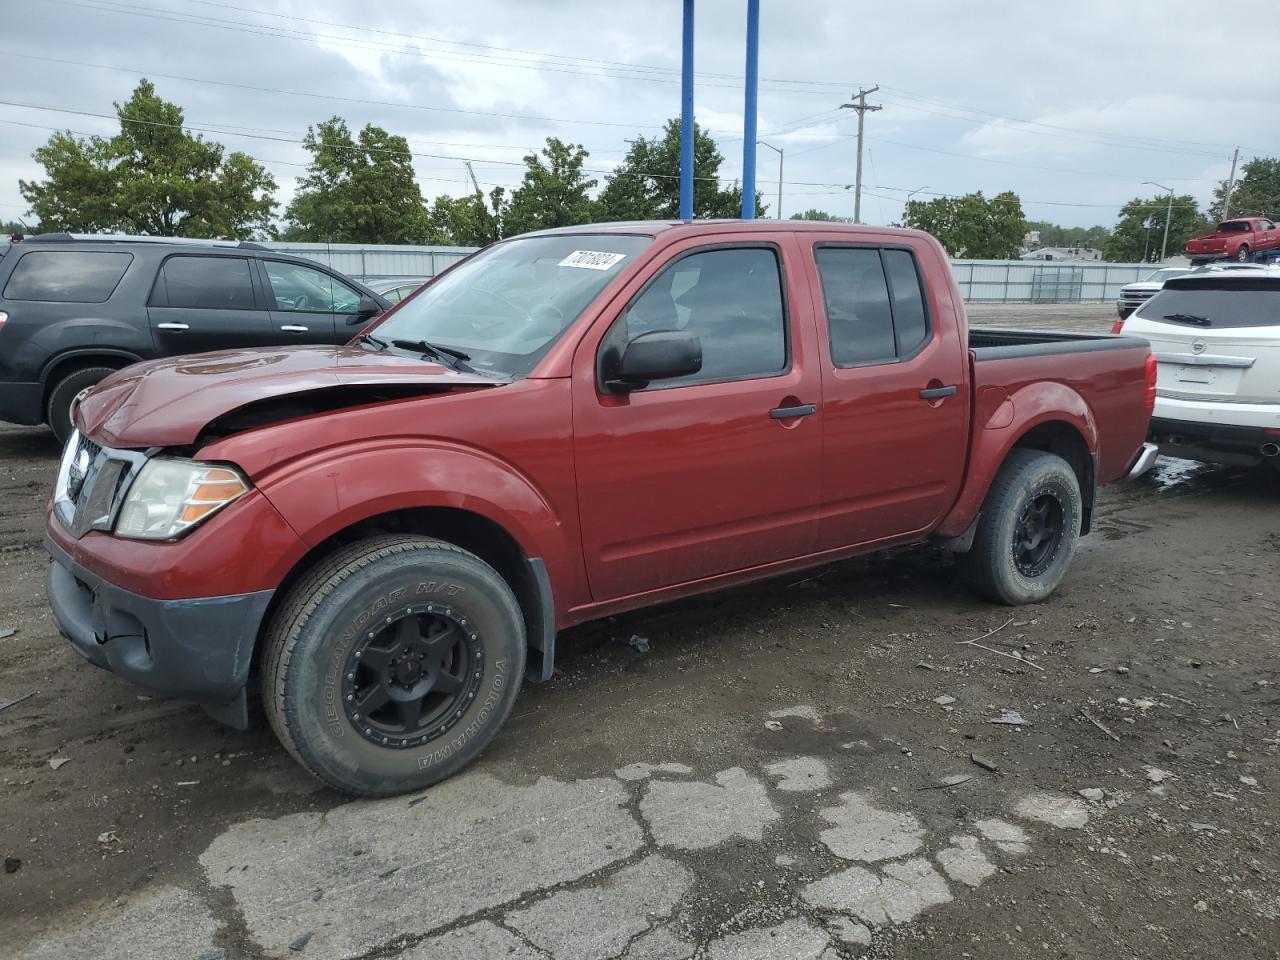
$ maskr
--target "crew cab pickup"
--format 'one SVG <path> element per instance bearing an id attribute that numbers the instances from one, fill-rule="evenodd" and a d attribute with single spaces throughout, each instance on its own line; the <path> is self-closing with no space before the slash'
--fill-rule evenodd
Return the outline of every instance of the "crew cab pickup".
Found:
<path id="1" fill-rule="evenodd" d="M 1186 252 L 1194 265 L 1224 258 L 1247 262 L 1258 252 L 1280 248 L 1280 231 L 1272 220 L 1256 217 L 1230 220 L 1219 223 L 1213 234 L 1190 239 L 1186 246 Z"/>
<path id="2" fill-rule="evenodd" d="M 196 700 L 227 723 L 245 725 L 249 684 L 258 685 L 269 721 L 290 753 L 324 782 L 354 794 L 379 795 L 420 788 L 468 764 L 502 726 L 525 675 L 538 682 L 552 676 L 557 631 L 583 621 L 890 547 L 932 540 L 956 553 L 961 570 L 985 597 L 1011 605 L 1044 600 L 1059 583 L 1092 516 L 1097 486 L 1146 469 L 1155 455 L 1146 440 L 1156 370 L 1146 340 L 1127 336 L 971 331 L 943 248 L 924 232 L 797 222 L 613 223 L 529 234 L 489 246 L 423 286 L 347 347 L 255 348 L 140 363 L 110 376 L 77 403 L 48 516 L 49 596 L 58 624 L 83 657 L 152 689 Z"/>

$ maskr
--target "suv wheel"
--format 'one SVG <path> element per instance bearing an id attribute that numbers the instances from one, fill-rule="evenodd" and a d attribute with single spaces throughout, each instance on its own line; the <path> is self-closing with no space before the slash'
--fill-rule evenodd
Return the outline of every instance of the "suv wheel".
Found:
<path id="1" fill-rule="evenodd" d="M 64 376 L 54 384 L 49 393 L 45 413 L 45 421 L 52 430 L 60 444 L 64 444 L 72 431 L 71 412 L 71 405 L 76 396 L 84 390 L 94 386 L 116 370 L 112 367 L 95 366 L 78 369 Z"/>
<path id="2" fill-rule="evenodd" d="M 513 704 L 523 675 L 526 655 L 524 621 L 517 599 L 499 574 L 475 555 L 442 541 L 408 535 L 376 537 L 351 545 L 322 562 L 291 589 L 274 615 L 265 640 L 262 692 L 268 719 L 281 742 L 310 772 L 334 788 L 356 795 L 383 796 L 419 789 L 452 775 L 475 759 L 502 726 Z"/>
<path id="3" fill-rule="evenodd" d="M 1078 479 L 1067 461 L 1054 454 L 1029 449 L 1014 449 L 1003 464 L 987 496 L 971 551 L 958 558 L 962 570 L 975 589 L 988 599 L 1014 606 L 1043 600 L 1051 594 L 1064 577 L 1078 540 L 1082 514 L 1082 502 Z"/>

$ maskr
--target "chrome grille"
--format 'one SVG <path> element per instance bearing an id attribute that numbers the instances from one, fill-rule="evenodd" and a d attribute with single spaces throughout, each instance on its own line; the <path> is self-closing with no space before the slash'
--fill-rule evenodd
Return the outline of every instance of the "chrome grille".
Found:
<path id="1" fill-rule="evenodd" d="M 144 453 L 106 448 L 74 431 L 64 451 L 54 492 L 54 509 L 63 524 L 77 539 L 92 529 L 110 530 L 132 477 L 147 459 Z"/>

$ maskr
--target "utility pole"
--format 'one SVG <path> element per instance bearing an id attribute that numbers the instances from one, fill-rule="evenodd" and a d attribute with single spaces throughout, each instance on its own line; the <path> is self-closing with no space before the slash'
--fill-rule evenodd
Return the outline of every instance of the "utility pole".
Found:
<path id="1" fill-rule="evenodd" d="M 679 215 L 682 220 L 693 219 L 695 126 L 694 115 L 694 0 L 683 0 L 681 104 Z"/>
<path id="2" fill-rule="evenodd" d="M 883 109 L 881 105 L 868 105 L 865 98 L 879 89 L 877 85 L 869 89 L 860 88 L 856 96 L 858 102 L 841 104 L 841 108 L 855 109 L 858 113 L 857 150 L 855 177 L 855 199 L 854 222 L 860 224 L 860 206 L 862 183 L 862 160 L 864 125 L 865 114 Z"/>
<path id="3" fill-rule="evenodd" d="M 1174 189 L 1152 181 L 1144 181 L 1143 185 L 1151 185 L 1168 191 L 1169 195 L 1166 216 L 1164 226 L 1164 232 L 1161 251 L 1161 263 L 1164 263 L 1167 253 L 1167 244 L 1173 204 Z"/>
<path id="4" fill-rule="evenodd" d="M 777 199 L 776 219 L 783 219 L 782 209 L 783 177 L 784 149 L 775 146 L 760 139 L 757 143 L 777 152 L 779 155 L 779 167 L 778 176 Z"/>
<path id="5" fill-rule="evenodd" d="M 1230 203 L 1232 194 L 1234 189 L 1236 174 L 1239 152 L 1239 147 L 1236 147 L 1233 156 L 1230 175 L 1224 199 L 1223 220 L 1228 219 L 1230 215 Z"/>
<path id="6" fill-rule="evenodd" d="M 744 91 L 744 144 L 741 213 L 742 219 L 754 219 L 756 214 L 755 172 L 756 168 L 758 62 L 760 0 L 747 0 L 747 23 Z"/>

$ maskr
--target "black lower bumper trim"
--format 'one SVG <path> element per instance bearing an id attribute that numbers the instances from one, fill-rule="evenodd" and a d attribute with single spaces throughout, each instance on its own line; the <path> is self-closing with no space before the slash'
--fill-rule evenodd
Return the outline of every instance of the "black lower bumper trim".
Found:
<path id="1" fill-rule="evenodd" d="M 90 662 L 159 694 L 194 700 L 206 706 L 215 717 L 236 726 L 242 726 L 244 692 L 259 628 L 274 592 L 270 590 L 232 596 L 171 600 L 158 600 L 140 596 L 106 581 L 73 561 L 65 551 L 46 537 L 45 546 L 53 558 L 48 577 L 48 598 L 59 628 L 79 654 Z"/>

